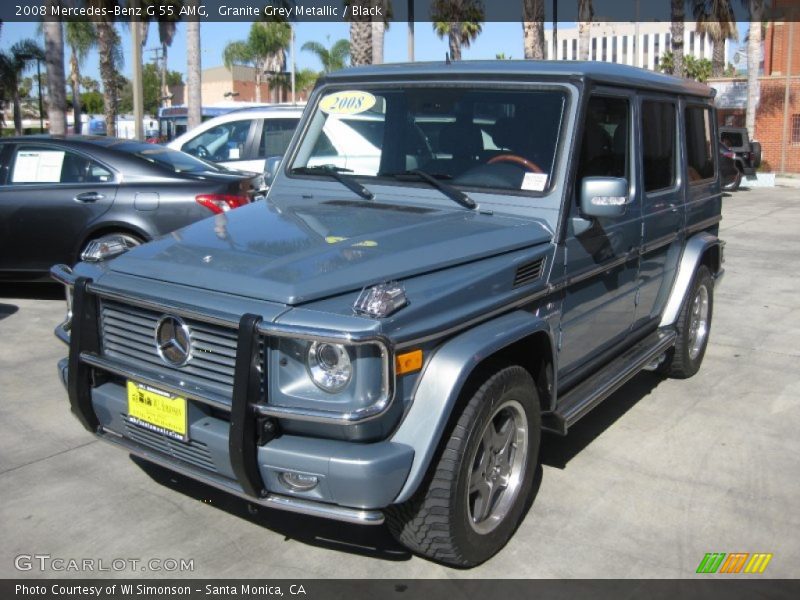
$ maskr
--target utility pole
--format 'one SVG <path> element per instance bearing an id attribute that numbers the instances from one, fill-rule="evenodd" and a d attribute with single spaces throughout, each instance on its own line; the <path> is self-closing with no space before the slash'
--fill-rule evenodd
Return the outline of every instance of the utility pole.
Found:
<path id="1" fill-rule="evenodd" d="M 294 23 L 290 23 L 291 41 L 291 103 L 296 105 L 296 72 L 295 49 L 295 30 Z"/>
<path id="2" fill-rule="evenodd" d="M 788 47 L 786 64 L 783 123 L 781 151 L 781 164 L 780 171 L 786 173 L 786 168 L 787 148 L 789 144 L 789 119 L 790 107 L 789 109 L 792 68 L 792 59 L 794 36 L 795 22 L 797 15 L 796 8 L 791 8 L 786 11 L 784 19 L 784 26 L 788 28 Z"/>
<path id="3" fill-rule="evenodd" d="M 407 41 L 408 61 L 413 63 L 415 59 L 414 24 L 414 0 L 408 0 L 408 24 Z"/>
<path id="4" fill-rule="evenodd" d="M 142 45 L 141 41 L 142 33 L 142 22 L 138 21 L 131 22 L 133 53 L 133 75 L 132 79 L 133 97 L 134 121 L 134 138 L 138 141 L 144 140 L 143 121 L 144 114 L 143 99 L 142 62 Z M 136 8 L 139 4 L 139 0 L 134 0 L 132 5 Z"/>

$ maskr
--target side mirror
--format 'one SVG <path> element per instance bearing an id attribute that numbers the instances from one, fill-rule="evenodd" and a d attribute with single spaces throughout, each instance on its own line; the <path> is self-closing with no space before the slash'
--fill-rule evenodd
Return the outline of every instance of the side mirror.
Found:
<path id="1" fill-rule="evenodd" d="M 281 156 L 271 156 L 266 159 L 265 164 L 264 177 L 264 181 L 266 185 L 270 185 L 277 174 L 281 164 L 283 157 Z"/>
<path id="2" fill-rule="evenodd" d="M 600 217 L 616 217 L 624 215 L 626 208 L 630 201 L 628 180 L 624 178 L 604 177 L 584 177 L 581 183 L 580 196 L 580 211 L 582 216 L 591 218 Z"/>

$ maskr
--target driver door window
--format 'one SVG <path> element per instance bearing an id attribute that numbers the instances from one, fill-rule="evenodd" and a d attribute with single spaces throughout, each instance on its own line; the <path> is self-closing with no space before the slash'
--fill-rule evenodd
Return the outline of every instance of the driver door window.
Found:
<path id="1" fill-rule="evenodd" d="M 226 162 L 242 160 L 246 159 L 246 146 L 250 129 L 253 121 L 249 119 L 223 123 L 201 133 L 183 145 L 180 149 L 187 153 L 212 162 Z"/>

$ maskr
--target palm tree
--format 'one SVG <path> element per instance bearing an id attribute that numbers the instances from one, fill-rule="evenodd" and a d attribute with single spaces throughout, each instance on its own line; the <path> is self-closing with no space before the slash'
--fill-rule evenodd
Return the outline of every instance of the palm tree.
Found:
<path id="1" fill-rule="evenodd" d="M 22 135 L 22 120 L 21 97 L 20 91 L 22 74 L 35 60 L 44 60 L 44 53 L 34 39 L 23 39 L 13 45 L 8 52 L 0 52 L 0 94 L 4 103 L 10 98 L 13 106 L 13 116 L 16 135 Z"/>
<path id="2" fill-rule="evenodd" d="M 45 61 L 48 80 L 47 108 L 50 133 L 57 135 L 66 135 L 66 85 L 64 69 L 64 43 L 62 22 L 51 20 L 43 23 L 45 47 Z"/>
<path id="3" fill-rule="evenodd" d="M 200 36 L 200 21 L 192 19 L 187 22 L 186 34 L 187 48 L 187 123 L 188 128 L 192 129 L 200 125 L 202 121 L 201 67 Z M 190 6 L 197 7 L 198 0 L 189 0 Z"/>
<path id="4" fill-rule="evenodd" d="M 738 34 L 733 17 L 733 13 L 730 0 L 695 0 L 693 7 L 695 17 L 697 21 L 697 31 L 706 34 L 711 40 L 713 45 L 712 56 L 712 77 L 721 77 L 725 67 L 725 44 L 728 39 L 737 40 Z"/>
<path id="5" fill-rule="evenodd" d="M 310 41 L 303 44 L 301 50 L 310 52 L 317 56 L 322 64 L 324 74 L 344 68 L 350 55 L 350 42 L 345 39 L 339 39 L 329 48 L 318 42 L 314 41 Z"/>
<path id="6" fill-rule="evenodd" d="M 545 53 L 544 21 L 545 17 L 544 0 L 523 0 L 523 17 L 524 55 L 525 59 L 544 59 Z"/>
<path id="7" fill-rule="evenodd" d="M 354 17 L 350 16 L 350 50 L 351 64 L 354 66 L 364 65 L 373 63 L 372 23 L 368 16 L 362 16 Z M 372 0 L 346 0 L 346 5 L 363 8 L 371 7 Z"/>
<path id="8" fill-rule="evenodd" d="M 481 0 L 433 0 L 431 16 L 435 33 L 442 40 L 446 35 L 448 39 L 449 55 L 451 60 L 461 60 L 461 49 L 470 45 L 482 31 L 482 25 L 485 15 Z"/>
<path id="9" fill-rule="evenodd" d="M 166 98 L 169 97 L 169 88 L 167 84 L 167 67 L 168 49 L 174 41 L 182 0 L 156 0 L 157 4 L 174 7 L 172 16 L 163 17 L 159 17 L 158 24 L 159 39 L 162 49 L 161 82 L 162 96 Z"/>
<path id="10" fill-rule="evenodd" d="M 254 68 L 255 90 L 255 102 L 261 102 L 261 85 L 263 73 L 269 71 L 275 74 L 282 73 L 285 69 L 286 61 L 285 50 L 289 46 L 291 37 L 291 29 L 288 23 L 282 22 L 257 22 L 252 24 L 247 41 L 238 41 L 229 43 L 224 49 L 223 58 L 225 66 L 230 69 L 235 65 L 249 65 Z M 277 91 L 277 86 L 273 86 L 273 91 Z M 275 95 L 272 100 L 278 101 Z"/>
<path id="11" fill-rule="evenodd" d="M 682 77 L 684 72 L 684 36 L 685 4 L 685 0 L 671 0 L 671 34 L 672 74 L 678 77 Z"/>
<path id="12" fill-rule="evenodd" d="M 591 25 L 594 15 L 592 0 L 578 0 L 579 32 L 579 59 L 584 61 L 589 59 L 590 51 Z"/>
<path id="13" fill-rule="evenodd" d="M 758 80 L 760 68 L 762 29 L 762 21 L 764 14 L 764 0 L 744 0 L 748 2 L 749 14 L 749 25 L 747 55 L 747 86 L 748 92 L 746 112 L 746 126 L 751 137 L 755 137 L 755 125 L 756 113 L 759 97 L 759 84 Z"/>
<path id="14" fill-rule="evenodd" d="M 389 24 L 392 17 L 392 6 L 390 0 L 373 0 L 373 4 L 380 7 L 383 18 L 373 20 L 371 26 L 372 54 L 373 64 L 380 64 L 384 63 L 385 32 L 389 28 Z"/>
<path id="15" fill-rule="evenodd" d="M 91 21 L 67 21 L 65 25 L 65 37 L 71 53 L 70 60 L 70 75 L 73 107 L 74 125 L 74 134 L 81 134 L 82 130 L 81 115 L 82 111 L 80 95 L 81 85 L 81 76 L 80 69 L 89 52 L 96 42 L 95 31 Z"/>
<path id="16" fill-rule="evenodd" d="M 116 136 L 116 119 L 118 112 L 119 85 L 120 81 L 119 73 L 124 62 L 120 44 L 120 36 L 110 16 L 99 16 L 94 23 L 97 41 L 97 49 L 99 56 L 99 70 L 103 88 L 104 113 L 107 135 L 112 137 Z M 94 8 L 107 13 L 113 13 L 114 7 L 120 3 L 116 0 L 87 0 L 88 4 Z"/>

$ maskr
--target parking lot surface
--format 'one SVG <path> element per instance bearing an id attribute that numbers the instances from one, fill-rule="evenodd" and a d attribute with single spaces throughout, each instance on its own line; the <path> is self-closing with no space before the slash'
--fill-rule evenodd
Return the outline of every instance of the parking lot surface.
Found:
<path id="1" fill-rule="evenodd" d="M 716 293 L 710 343 L 701 372 L 691 380 L 664 380 L 643 372 L 574 427 L 567 438 L 546 435 L 537 498 L 506 549 L 478 568 L 459 571 L 415 557 L 396 544 L 384 527 L 358 527 L 264 509 L 252 513 L 244 501 L 161 471 L 92 438 L 70 414 L 66 394 L 56 376 L 56 362 L 67 350 L 51 333 L 65 312 L 61 289 L 52 285 L 0 285 L 0 577 L 149 577 L 292 578 L 555 577 L 559 578 L 692 577 L 706 552 L 766 552 L 774 555 L 762 577 L 797 577 L 800 560 L 800 400 L 800 273 L 796 265 L 800 250 L 800 190 L 788 188 L 743 190 L 725 197 L 721 238 L 726 239 L 726 277 Z M 40 562 L 16 558 L 36 554 L 58 559 L 92 560 L 94 571 L 40 570 Z M 171 559 L 192 561 L 193 570 L 171 571 Z"/>

